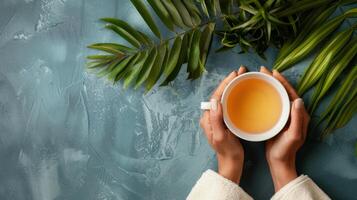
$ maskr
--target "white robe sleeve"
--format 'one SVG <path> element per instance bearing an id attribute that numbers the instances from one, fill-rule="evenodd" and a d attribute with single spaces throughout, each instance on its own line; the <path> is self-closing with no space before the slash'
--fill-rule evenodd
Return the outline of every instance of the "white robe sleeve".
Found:
<path id="1" fill-rule="evenodd" d="M 330 198 L 306 175 L 301 175 L 287 184 L 276 193 L 275 194 L 271 199 L 272 200 L 294 200 L 298 199 L 305 200 L 329 200 Z"/>
<path id="2" fill-rule="evenodd" d="M 235 183 L 227 179 L 215 172 L 211 170 L 207 170 L 200 178 L 192 189 L 190 193 L 187 198 L 187 200 L 252 200 L 252 198 L 241 188 Z"/>

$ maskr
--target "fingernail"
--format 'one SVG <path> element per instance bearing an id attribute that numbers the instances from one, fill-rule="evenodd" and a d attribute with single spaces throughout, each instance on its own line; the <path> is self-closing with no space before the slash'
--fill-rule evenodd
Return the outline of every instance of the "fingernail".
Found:
<path id="1" fill-rule="evenodd" d="M 234 71 L 237 73 L 238 73 L 241 67 L 241 66 L 236 70 Z"/>
<path id="2" fill-rule="evenodd" d="M 278 73 L 278 71 L 274 69 L 272 72 L 274 73 Z"/>
<path id="3" fill-rule="evenodd" d="M 238 74 L 240 70 L 245 68 L 242 64 L 239 68 L 239 69 L 236 70 L 237 74 Z"/>
<path id="4" fill-rule="evenodd" d="M 266 67 L 262 66 L 261 65 L 260 69 L 266 69 Z"/>
<path id="5" fill-rule="evenodd" d="M 212 99 L 210 100 L 211 104 L 211 109 L 212 111 L 216 111 L 217 109 L 217 100 L 216 99 Z"/>
<path id="6" fill-rule="evenodd" d="M 296 109 L 300 109 L 304 107 L 304 103 L 302 98 L 299 98 L 295 100 L 294 103 L 294 108 Z"/>

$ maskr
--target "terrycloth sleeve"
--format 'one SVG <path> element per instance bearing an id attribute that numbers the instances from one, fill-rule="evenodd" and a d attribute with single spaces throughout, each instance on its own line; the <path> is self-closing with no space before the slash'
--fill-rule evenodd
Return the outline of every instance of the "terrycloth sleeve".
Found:
<path id="1" fill-rule="evenodd" d="M 305 200 L 329 200 L 330 198 L 306 175 L 301 175 L 287 184 L 276 193 L 275 194 L 271 199 L 272 200 L 294 200 L 298 199 Z"/>
<path id="2" fill-rule="evenodd" d="M 252 198 L 241 188 L 235 183 L 227 179 L 222 176 L 211 170 L 206 170 L 208 171 L 204 172 L 191 191 L 186 200 L 252 200 Z"/>

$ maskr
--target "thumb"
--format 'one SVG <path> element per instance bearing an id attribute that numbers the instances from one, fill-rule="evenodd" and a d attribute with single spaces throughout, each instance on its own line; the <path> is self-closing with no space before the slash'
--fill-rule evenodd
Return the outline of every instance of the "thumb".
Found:
<path id="1" fill-rule="evenodd" d="M 297 98 L 299 99 L 294 100 L 293 105 L 291 111 L 291 123 L 289 128 L 292 132 L 292 133 L 297 135 L 298 136 L 303 134 L 303 119 L 304 107 L 304 103 L 302 99 L 301 98 Z"/>
<path id="2" fill-rule="evenodd" d="M 213 135 L 213 139 L 216 140 L 220 141 L 224 139 L 225 131 L 225 126 L 223 122 L 223 118 L 222 107 L 220 103 L 215 99 L 211 99 L 210 121 L 210 122 L 212 129 Z"/>

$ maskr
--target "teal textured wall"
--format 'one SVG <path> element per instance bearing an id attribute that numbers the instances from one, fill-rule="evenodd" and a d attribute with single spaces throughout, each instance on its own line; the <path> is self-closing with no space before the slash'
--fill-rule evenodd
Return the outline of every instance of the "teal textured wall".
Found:
<path id="1" fill-rule="evenodd" d="M 0 199 L 42 200 L 63 199 L 69 200 L 88 199 L 127 199 L 180 200 L 184 199 L 202 172 L 209 168 L 216 168 L 215 156 L 206 141 L 198 125 L 200 114 L 199 105 L 200 101 L 207 100 L 211 92 L 224 76 L 242 64 L 248 66 L 250 70 L 257 70 L 261 64 L 271 67 L 277 52 L 275 49 L 268 49 L 266 62 L 253 54 L 237 54 L 238 50 L 233 52 L 217 53 L 211 51 L 207 65 L 207 71 L 201 79 L 192 82 L 185 80 L 186 74 L 182 71 L 177 79 L 168 87 L 156 88 L 144 96 L 142 90 L 123 90 L 120 85 L 113 85 L 85 71 L 85 56 L 93 53 L 85 46 L 95 42 L 122 42 L 120 38 L 103 29 L 98 19 L 102 17 L 119 17 L 126 20 L 143 31 L 150 32 L 128 0 L 0 0 Z M 313 135 L 299 153 L 298 164 L 299 172 L 310 176 L 334 199 L 357 199 L 357 158 L 353 155 L 354 147 L 357 137 L 357 118 L 355 117 L 348 125 L 323 141 L 317 141 Z M 244 143 L 246 154 L 245 167 L 241 186 L 257 199 L 268 199 L 273 193 L 273 186 L 264 156 L 264 143 Z M 295 84 L 311 57 L 284 74 Z M 214 38 L 213 49 L 218 48 L 219 40 Z"/>

